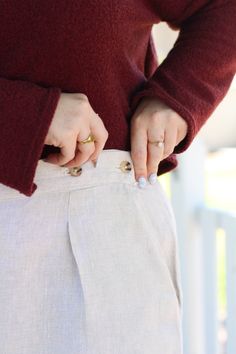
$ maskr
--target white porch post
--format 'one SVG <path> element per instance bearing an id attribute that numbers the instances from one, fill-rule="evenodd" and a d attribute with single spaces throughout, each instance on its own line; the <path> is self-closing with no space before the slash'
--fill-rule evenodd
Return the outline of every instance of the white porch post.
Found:
<path id="1" fill-rule="evenodd" d="M 198 224 L 196 219 L 195 212 L 198 207 L 204 204 L 204 170 L 205 148 L 200 139 L 196 137 L 187 151 L 182 154 L 178 155 L 179 166 L 171 174 L 171 200 L 176 217 L 179 245 L 183 294 L 183 325 L 184 347 L 184 354 L 210 354 L 205 352 L 204 323 L 204 307 L 202 273 L 202 262 L 203 258 L 202 249 L 202 239 Z"/>

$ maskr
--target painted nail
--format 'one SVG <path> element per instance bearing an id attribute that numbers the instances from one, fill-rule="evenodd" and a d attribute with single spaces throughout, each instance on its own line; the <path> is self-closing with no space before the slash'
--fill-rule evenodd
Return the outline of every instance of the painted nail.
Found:
<path id="1" fill-rule="evenodd" d="M 149 181 L 151 185 L 152 183 L 152 185 L 156 183 L 157 179 L 157 175 L 154 173 L 152 173 L 149 177 Z"/>
<path id="2" fill-rule="evenodd" d="M 97 160 L 91 160 L 94 166 L 95 169 L 97 165 Z"/>
<path id="3" fill-rule="evenodd" d="M 138 186 L 141 188 L 145 188 L 147 181 L 146 183 L 146 178 L 142 176 L 143 177 L 139 177 L 138 182 Z"/>

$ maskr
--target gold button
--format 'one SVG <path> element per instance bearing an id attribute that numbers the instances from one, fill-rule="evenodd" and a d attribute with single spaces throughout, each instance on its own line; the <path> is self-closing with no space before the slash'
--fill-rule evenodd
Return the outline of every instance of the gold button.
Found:
<path id="1" fill-rule="evenodd" d="M 72 176 L 77 176 L 81 175 L 82 171 L 82 167 L 78 166 L 77 168 L 77 166 L 75 167 L 69 168 L 69 174 Z"/>
<path id="2" fill-rule="evenodd" d="M 122 172 L 128 172 L 132 170 L 132 167 L 130 162 L 125 160 L 121 162 L 119 168 L 120 168 Z"/>

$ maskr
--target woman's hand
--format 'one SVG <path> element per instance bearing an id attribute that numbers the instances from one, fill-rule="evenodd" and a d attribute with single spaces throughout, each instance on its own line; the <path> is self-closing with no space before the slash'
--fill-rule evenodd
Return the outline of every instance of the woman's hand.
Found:
<path id="1" fill-rule="evenodd" d="M 173 151 L 175 146 L 186 136 L 187 130 L 187 124 L 185 120 L 175 112 L 158 99 L 145 97 L 140 102 L 131 120 L 131 156 L 135 172 L 135 178 L 139 183 L 139 187 L 144 187 L 146 183 L 146 179 L 150 177 L 149 181 L 153 184 L 156 181 L 159 162 L 170 155 Z M 160 147 L 154 144 L 149 143 L 149 141 L 164 141 L 163 147 Z"/>
<path id="2" fill-rule="evenodd" d="M 99 154 L 103 148 L 108 137 L 108 132 L 105 127 L 101 118 L 93 110 L 86 95 L 78 93 L 62 93 L 58 102 L 55 113 L 50 126 L 44 144 L 53 145 L 61 148 L 61 153 L 51 154 L 44 160 L 47 162 L 68 167 L 72 167 L 79 166 L 88 160 L 96 160 Z M 78 142 L 87 138 L 91 132 L 97 141 L 84 144 Z"/>

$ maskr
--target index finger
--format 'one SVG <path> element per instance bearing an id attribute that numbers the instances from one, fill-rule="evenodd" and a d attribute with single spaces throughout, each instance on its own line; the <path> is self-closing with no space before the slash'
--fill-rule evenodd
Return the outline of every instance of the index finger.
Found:
<path id="1" fill-rule="evenodd" d="M 147 179 L 147 132 L 145 129 L 141 128 L 137 129 L 138 128 L 134 128 L 132 129 L 131 140 L 131 156 L 134 167 L 135 178 L 138 182 L 139 177 L 145 177 L 143 178 Z"/>

